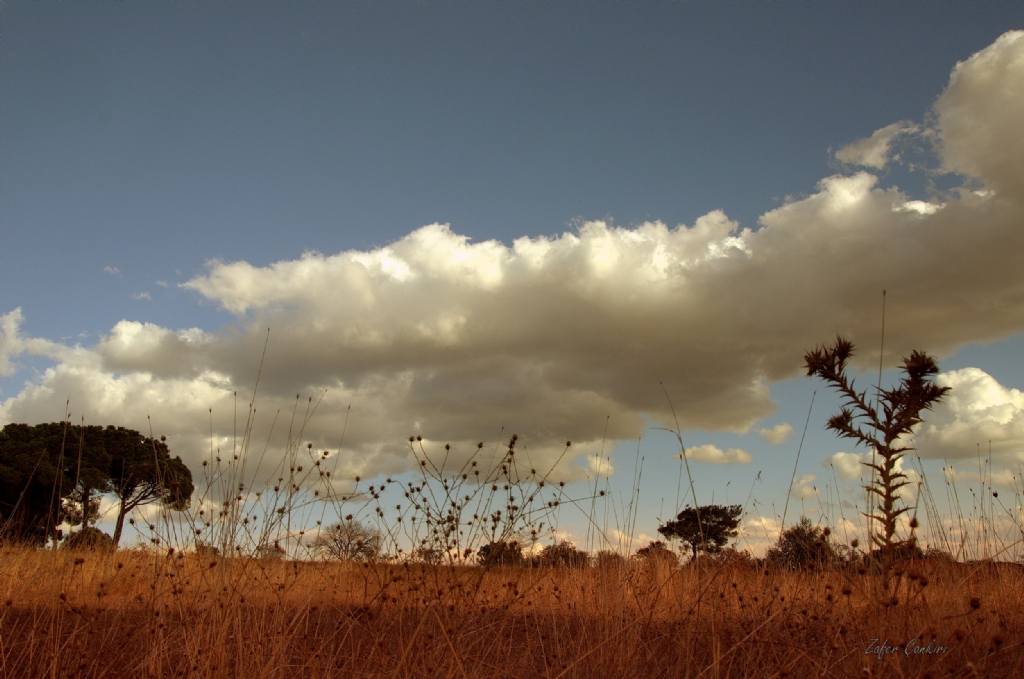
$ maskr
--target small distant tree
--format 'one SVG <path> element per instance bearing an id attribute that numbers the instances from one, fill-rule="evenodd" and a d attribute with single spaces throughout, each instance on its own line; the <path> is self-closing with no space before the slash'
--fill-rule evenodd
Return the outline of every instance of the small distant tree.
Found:
<path id="1" fill-rule="evenodd" d="M 556 567 L 581 568 L 588 565 L 590 560 L 588 553 L 578 548 L 567 540 L 556 544 L 544 546 L 537 559 L 537 564 L 541 566 Z"/>
<path id="2" fill-rule="evenodd" d="M 493 541 L 482 546 L 478 549 L 477 556 L 478 563 L 483 566 L 502 566 L 521 565 L 525 562 L 522 552 L 522 546 L 516 539 L 507 541 Z"/>
<path id="3" fill-rule="evenodd" d="M 374 561 L 379 558 L 383 544 L 383 536 L 379 530 L 365 525 L 352 517 L 348 517 L 339 523 L 321 531 L 313 543 L 314 549 L 325 558 L 350 561 Z"/>
<path id="4" fill-rule="evenodd" d="M 898 462 L 911 447 L 900 440 L 912 433 L 915 426 L 922 422 L 922 413 L 942 400 L 950 388 L 935 385 L 933 379 L 939 373 L 936 361 L 925 353 L 916 350 L 902 360 L 902 377 L 896 387 L 889 389 L 878 388 L 876 398 L 869 399 L 866 392 L 855 390 L 854 381 L 847 373 L 847 364 L 854 354 L 854 344 L 838 336 L 831 347 L 819 347 L 805 355 L 807 375 L 821 377 L 842 396 L 841 411 L 828 420 L 826 427 L 841 437 L 851 439 L 876 452 L 875 461 L 866 464 L 876 472 L 875 480 L 865 488 L 877 498 L 877 509 L 864 515 L 879 522 L 880 530 L 873 531 L 870 537 L 874 546 L 890 558 L 908 541 L 900 541 L 896 535 L 898 519 L 910 509 L 899 503 L 900 491 L 908 482 L 905 474 L 899 470 Z"/>
<path id="5" fill-rule="evenodd" d="M 689 546 L 695 560 L 699 552 L 716 553 L 738 534 L 742 505 L 706 505 L 698 508 L 686 507 L 676 518 L 659 527 L 658 532 L 669 539 L 679 538 Z"/>
<path id="6" fill-rule="evenodd" d="M 766 551 L 766 561 L 788 569 L 796 570 L 808 567 L 823 567 L 837 562 L 839 558 L 838 554 L 830 538 L 829 528 L 814 525 L 807 516 L 801 516 L 797 524 L 787 529 L 781 534 L 777 543 Z"/>

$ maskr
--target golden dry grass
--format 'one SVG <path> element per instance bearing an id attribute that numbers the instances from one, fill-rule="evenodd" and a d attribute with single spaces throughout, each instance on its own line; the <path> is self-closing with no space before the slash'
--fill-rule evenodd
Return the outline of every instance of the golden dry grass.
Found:
<path id="1" fill-rule="evenodd" d="M 903 677 L 1024 676 L 1024 574 L 1017 565 L 985 566 L 924 562 L 905 569 L 893 601 L 876 576 L 854 572 L 770 572 L 745 564 L 676 567 L 632 561 L 602 569 L 495 568 L 232 559 L 140 551 L 80 552 L 1 548 L 0 557 L 1 677 L 432 677 Z M 891 653 L 868 652 L 872 638 L 897 650 Z M 920 648 L 943 646 L 941 652 L 908 654 L 908 642 Z"/>

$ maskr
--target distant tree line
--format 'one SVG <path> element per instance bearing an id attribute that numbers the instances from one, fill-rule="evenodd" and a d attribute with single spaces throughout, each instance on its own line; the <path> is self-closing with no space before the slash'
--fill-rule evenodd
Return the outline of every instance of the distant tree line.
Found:
<path id="1" fill-rule="evenodd" d="M 857 552 L 855 540 L 852 547 L 835 541 L 830 528 L 814 524 L 807 516 L 801 516 L 797 523 L 785 529 L 761 558 L 755 558 L 747 551 L 728 546 L 731 539 L 737 537 L 742 506 L 705 505 L 698 508 L 686 507 L 675 519 L 663 524 L 659 530 L 670 542 L 652 541 L 632 554 L 633 562 L 679 566 L 682 557 L 670 544 L 677 539 L 693 557 L 691 562 L 706 559 L 719 564 L 732 563 L 797 571 L 866 566 L 875 562 L 877 554 Z M 626 556 L 608 549 L 591 554 L 567 541 L 556 542 L 539 549 L 527 549 L 527 543 L 512 539 L 487 542 L 476 549 L 473 558 L 478 565 L 488 567 L 558 568 L 621 567 L 628 561 Z M 348 516 L 340 523 L 323 529 L 312 545 L 323 559 L 364 562 L 385 561 L 393 558 L 384 553 L 384 534 L 378 529 Z M 440 565 L 450 560 L 438 549 L 422 548 L 411 553 L 411 560 L 425 564 Z M 938 550 L 923 551 L 913 543 L 900 550 L 899 559 L 934 558 L 952 558 Z M 281 553 L 268 547 L 260 558 L 280 558 Z"/>
<path id="2" fill-rule="evenodd" d="M 66 423 L 8 424 L 0 432 L 0 536 L 8 540 L 40 546 L 59 539 L 58 527 L 63 523 L 81 527 L 78 532 L 84 534 L 99 517 L 100 497 L 112 494 L 118 503 L 112 540 L 114 547 L 120 542 L 126 516 L 141 506 L 158 502 L 167 508 L 181 510 L 189 506 L 194 488 L 191 472 L 179 457 L 171 457 L 165 437 L 149 438 L 132 429 L 112 426 L 77 426 Z"/>

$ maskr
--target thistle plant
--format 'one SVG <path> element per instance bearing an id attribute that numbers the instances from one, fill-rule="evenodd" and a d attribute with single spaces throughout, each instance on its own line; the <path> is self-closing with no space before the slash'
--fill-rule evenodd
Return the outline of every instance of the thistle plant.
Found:
<path id="1" fill-rule="evenodd" d="M 876 455 L 871 463 L 864 463 L 876 472 L 874 479 L 865 489 L 878 500 L 877 508 L 864 514 L 870 519 L 879 522 L 880 530 L 871 532 L 870 540 L 884 555 L 892 556 L 899 547 L 911 541 L 900 541 L 896 534 L 898 520 L 910 507 L 898 504 L 900 489 L 908 484 L 907 476 L 900 470 L 899 460 L 913 447 L 906 444 L 905 439 L 922 420 L 922 413 L 943 399 L 949 388 L 936 385 L 933 380 L 939 371 L 935 360 L 927 354 L 916 350 L 903 359 L 901 368 L 903 375 L 897 385 L 890 389 L 877 388 L 877 396 L 872 404 L 865 391 L 856 391 L 853 379 L 847 374 L 847 365 L 854 352 L 854 343 L 838 336 L 831 347 L 820 347 L 804 355 L 808 376 L 819 376 L 842 395 L 841 411 L 829 419 L 826 427 L 841 437 L 851 439 L 875 451 Z"/>

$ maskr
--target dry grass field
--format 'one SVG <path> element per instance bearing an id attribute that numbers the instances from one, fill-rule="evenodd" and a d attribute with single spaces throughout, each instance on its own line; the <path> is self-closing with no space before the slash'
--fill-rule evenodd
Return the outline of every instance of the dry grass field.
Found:
<path id="1" fill-rule="evenodd" d="M 603 568 L 475 567 L 231 558 L 151 550 L 94 551 L 0 549 L 0 677 L 15 679 L 66 677 L 565 677 L 1024 677 L 1024 571 L 1015 565 L 919 562 L 898 568 L 888 590 L 879 576 L 851 571 L 767 571 L 750 564 L 701 563 L 680 568 L 662 562 L 622 560 Z"/>

